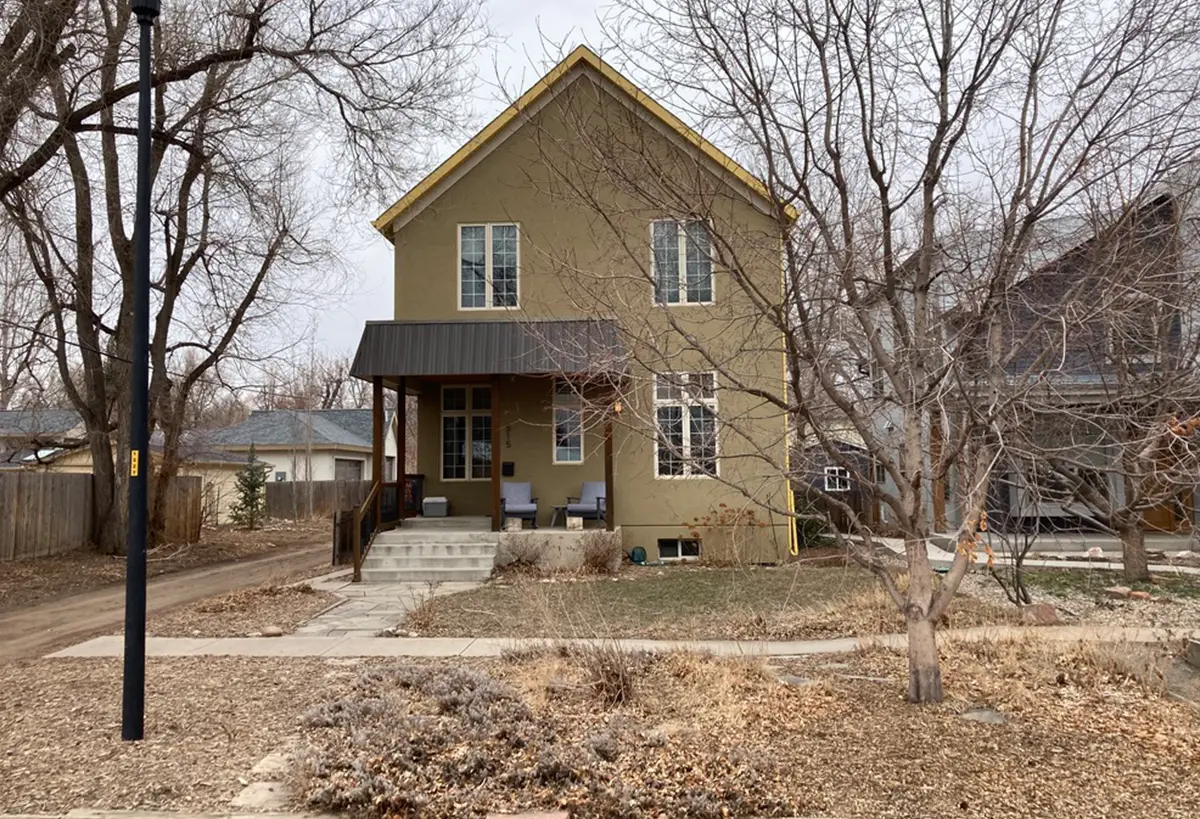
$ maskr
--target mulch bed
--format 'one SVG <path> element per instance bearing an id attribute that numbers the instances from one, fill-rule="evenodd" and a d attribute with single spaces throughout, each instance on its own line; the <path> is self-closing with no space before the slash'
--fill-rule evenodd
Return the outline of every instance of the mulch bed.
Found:
<path id="1" fill-rule="evenodd" d="M 262 634 L 267 628 L 275 627 L 285 634 L 290 633 L 313 617 L 342 600 L 335 594 L 314 590 L 308 583 L 294 586 L 269 584 L 240 590 L 200 601 L 149 619 L 147 626 L 149 635 L 169 637 L 236 637 Z"/>

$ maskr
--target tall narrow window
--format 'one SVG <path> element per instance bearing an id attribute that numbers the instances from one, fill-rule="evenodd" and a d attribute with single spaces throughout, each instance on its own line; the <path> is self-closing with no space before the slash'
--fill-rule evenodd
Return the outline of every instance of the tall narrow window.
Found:
<path id="1" fill-rule="evenodd" d="M 661 477 L 717 476 L 718 449 L 717 400 L 715 374 L 711 372 L 665 374 L 657 377 L 655 384 L 655 408 L 658 439 L 656 447 L 656 474 Z"/>
<path id="2" fill-rule="evenodd" d="M 578 464 L 583 462 L 583 432 L 581 404 L 571 385 L 566 381 L 556 380 L 553 407 L 553 463 L 558 464 Z"/>
<path id="3" fill-rule="evenodd" d="M 478 225 L 460 225 L 459 230 L 460 267 L 459 274 L 460 309 L 487 309 L 516 307 L 518 303 L 519 249 L 519 232 L 516 224 L 482 224 Z"/>
<path id="4" fill-rule="evenodd" d="M 714 300 L 711 243 L 708 225 L 702 220 L 678 221 L 662 220 L 651 223 L 652 258 L 656 300 L 662 304 L 699 303 L 710 303 Z"/>
<path id="5" fill-rule="evenodd" d="M 492 459 L 490 388 L 485 386 L 465 387 L 443 387 L 442 396 L 442 480 L 490 479 Z"/>

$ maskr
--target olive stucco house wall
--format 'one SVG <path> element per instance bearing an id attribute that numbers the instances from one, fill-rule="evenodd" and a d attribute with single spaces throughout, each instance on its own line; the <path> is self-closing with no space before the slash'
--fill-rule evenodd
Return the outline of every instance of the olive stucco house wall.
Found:
<path id="1" fill-rule="evenodd" d="M 782 341 L 751 294 L 776 303 L 781 299 L 780 221 L 758 181 L 706 143 L 582 46 L 375 223 L 395 245 L 395 324 L 460 326 L 462 343 L 477 343 L 477 322 L 519 322 L 535 337 L 542 321 L 611 323 L 619 340 L 619 362 L 591 362 L 609 373 L 603 385 L 551 366 L 513 367 L 497 372 L 442 372 L 428 362 L 419 376 L 377 363 L 396 353 L 364 335 L 354 372 L 418 395 L 417 463 L 426 496 L 445 496 L 456 516 L 493 514 L 493 469 L 504 465 L 504 481 L 529 481 L 539 501 L 539 525 L 549 525 L 552 507 L 579 493 L 584 481 L 604 481 L 609 454 L 615 522 L 628 549 L 641 545 L 654 560 L 661 540 L 690 539 L 697 520 L 728 509 L 747 510 L 755 525 L 726 530 L 700 528 L 702 554 L 709 558 L 771 562 L 785 558 L 793 541 L 785 466 L 788 428 L 784 412 L 763 395 L 787 398 Z M 583 438 L 569 464 L 556 457 L 556 407 L 577 406 Z M 659 418 L 681 419 L 670 431 L 700 458 L 664 468 L 659 460 L 673 458 L 659 443 Z M 467 459 L 488 451 L 490 469 L 444 470 L 446 453 L 463 451 L 459 428 L 470 430 Z M 655 257 L 680 266 L 678 304 L 656 289 Z M 715 415 L 715 454 L 695 443 Z M 693 260 L 702 242 L 708 242 L 711 278 Z M 473 262 L 487 269 L 486 283 L 479 284 L 462 270 Z M 484 362 L 491 351 L 447 350 L 442 357 L 469 356 Z M 560 342 L 541 357 L 580 358 Z M 447 444 L 443 420 L 447 412 L 467 419 L 449 424 L 454 440 Z M 668 558 L 686 550 L 673 545 Z"/>

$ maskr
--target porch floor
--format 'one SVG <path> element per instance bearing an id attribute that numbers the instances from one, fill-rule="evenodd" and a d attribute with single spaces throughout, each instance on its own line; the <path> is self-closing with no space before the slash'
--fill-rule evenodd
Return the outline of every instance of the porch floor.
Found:
<path id="1" fill-rule="evenodd" d="M 443 531 L 476 532 L 491 532 L 491 518 L 487 516 L 458 516 L 432 517 L 417 516 L 403 519 L 401 529 L 417 529 Z"/>

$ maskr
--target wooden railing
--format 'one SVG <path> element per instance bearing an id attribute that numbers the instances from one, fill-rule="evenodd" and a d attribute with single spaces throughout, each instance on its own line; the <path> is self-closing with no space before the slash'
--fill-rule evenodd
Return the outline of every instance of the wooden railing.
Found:
<path id="1" fill-rule="evenodd" d="M 352 533 L 353 567 L 352 582 L 361 582 L 361 568 L 374 536 L 376 525 L 375 505 L 380 498 L 382 482 L 375 482 L 363 503 L 354 512 Z"/>

